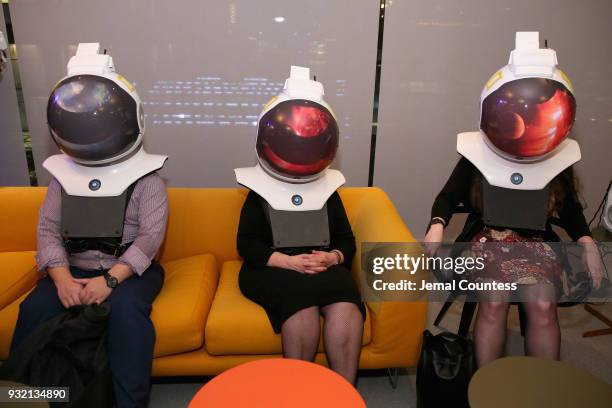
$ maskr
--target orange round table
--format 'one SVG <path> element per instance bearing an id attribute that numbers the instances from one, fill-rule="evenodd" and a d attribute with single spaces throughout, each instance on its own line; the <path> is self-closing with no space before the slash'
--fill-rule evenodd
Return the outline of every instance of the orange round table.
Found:
<path id="1" fill-rule="evenodd" d="M 278 408 L 282 407 L 303 408 L 345 407 L 349 408 L 366 406 L 360 395 L 350 383 L 333 371 L 320 365 L 299 360 L 275 358 L 254 361 L 237 366 L 213 378 L 200 389 L 189 404 L 189 408 L 233 407 L 255 407 Z"/>

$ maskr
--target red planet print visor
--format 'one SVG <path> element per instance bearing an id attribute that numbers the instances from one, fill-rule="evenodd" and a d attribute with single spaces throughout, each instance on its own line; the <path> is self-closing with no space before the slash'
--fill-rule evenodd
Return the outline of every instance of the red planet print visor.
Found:
<path id="1" fill-rule="evenodd" d="M 573 95 L 564 85 L 559 82 L 544 78 L 525 78 L 512 81 L 505 84 L 485 98 L 482 103 L 482 111 L 480 128 L 486 135 L 492 144 L 500 151 L 515 158 L 535 158 L 551 152 L 567 137 L 574 123 L 576 108 L 576 103 Z"/>
<path id="2" fill-rule="evenodd" d="M 332 162 L 337 151 L 339 139 L 339 131 L 337 123 L 330 111 L 323 106 L 312 101 L 300 99 L 281 102 L 263 115 L 259 122 L 259 126 L 256 147 L 259 158 L 268 168 L 282 176 L 299 179 L 315 175 L 326 169 Z"/>

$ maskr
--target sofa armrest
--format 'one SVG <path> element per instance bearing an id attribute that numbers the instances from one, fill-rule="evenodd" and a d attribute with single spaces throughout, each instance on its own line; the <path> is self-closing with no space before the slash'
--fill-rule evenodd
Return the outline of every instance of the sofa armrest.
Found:
<path id="1" fill-rule="evenodd" d="M 368 346 L 368 352 L 379 356 L 378 363 L 388 367 L 403 367 L 417 365 L 421 336 L 426 324 L 427 314 L 427 305 L 426 301 L 412 302 L 389 302 L 368 302 L 367 307 L 371 310 L 372 322 L 372 341 Z M 350 220 L 356 240 L 357 250 L 353 263 L 353 273 L 358 282 L 362 282 L 361 271 L 361 251 L 362 242 L 417 242 L 414 237 L 401 218 L 392 202 L 384 191 L 379 188 L 368 188 L 349 215 Z M 415 255 L 420 255 L 420 251 L 415 244 L 414 249 Z"/>
<path id="2" fill-rule="evenodd" d="M 0 310 L 4 308 L 11 303 L 33 288 L 42 275 L 37 270 L 34 257 L 35 251 L 22 251 L 20 252 L 0 252 L 0 265 L 2 265 L 2 277 L 0 280 Z"/>
<path id="3" fill-rule="evenodd" d="M 0 201 L 2 204 L 2 211 L 0 211 L 0 252 L 36 251 L 36 230 L 38 218 L 38 212 L 44 199 L 46 192 L 46 187 L 2 187 L 0 190 Z"/>

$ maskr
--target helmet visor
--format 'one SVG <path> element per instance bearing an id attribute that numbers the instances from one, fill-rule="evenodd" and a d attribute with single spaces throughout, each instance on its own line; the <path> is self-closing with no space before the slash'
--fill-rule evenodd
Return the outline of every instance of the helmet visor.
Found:
<path id="1" fill-rule="evenodd" d="M 506 83 L 483 100 L 480 128 L 485 133 L 489 140 L 500 152 L 515 158 L 535 158 L 551 152 L 567 137 L 574 123 L 576 108 L 574 96 L 564 85 L 559 82 L 544 78 L 525 78 Z"/>
<path id="2" fill-rule="evenodd" d="M 63 80 L 53 90 L 48 101 L 47 112 L 48 124 L 52 137 L 61 150 L 75 159 L 94 161 L 108 159 L 117 156 L 130 149 L 137 140 L 140 133 L 136 100 L 116 83 L 108 78 L 92 75 L 77 75 Z"/>
<path id="3" fill-rule="evenodd" d="M 259 159 L 268 169 L 282 176 L 297 179 L 316 175 L 328 167 L 334 159 L 337 150 L 339 138 L 339 130 L 335 119 L 329 110 L 323 106 L 311 101 L 298 99 L 281 102 L 263 115 L 259 122 L 258 134 L 256 148 Z"/>

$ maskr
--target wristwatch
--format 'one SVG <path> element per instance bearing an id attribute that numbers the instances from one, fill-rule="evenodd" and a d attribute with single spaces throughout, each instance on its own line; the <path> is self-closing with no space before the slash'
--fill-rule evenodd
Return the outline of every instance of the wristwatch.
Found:
<path id="1" fill-rule="evenodd" d="M 117 278 L 111 275 L 110 273 L 106 272 L 104 274 L 104 279 L 105 277 L 107 287 L 111 288 L 112 289 L 116 288 L 119 282 L 118 282 Z"/>

